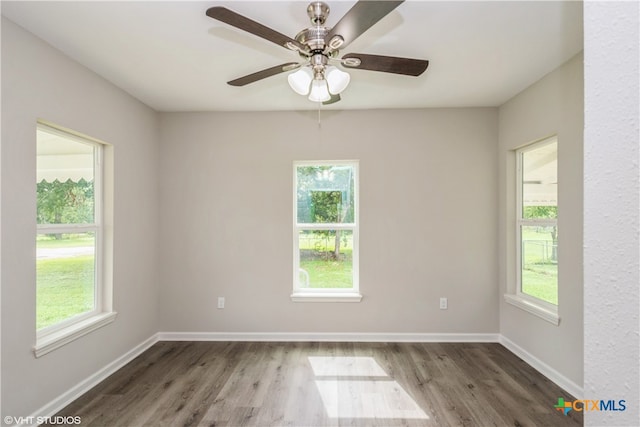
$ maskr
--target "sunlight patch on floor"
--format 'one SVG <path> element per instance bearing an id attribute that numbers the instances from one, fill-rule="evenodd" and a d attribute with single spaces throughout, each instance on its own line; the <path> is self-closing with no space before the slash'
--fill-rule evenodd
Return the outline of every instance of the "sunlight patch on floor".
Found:
<path id="1" fill-rule="evenodd" d="M 334 418 L 373 418 L 396 419 L 429 419 L 427 415 L 396 380 L 391 379 L 372 357 L 308 357 L 316 378 L 315 383 L 329 417 Z"/>
<path id="2" fill-rule="evenodd" d="M 372 357 L 348 357 L 307 357 L 316 376 L 348 376 L 387 377 L 386 373 Z"/>

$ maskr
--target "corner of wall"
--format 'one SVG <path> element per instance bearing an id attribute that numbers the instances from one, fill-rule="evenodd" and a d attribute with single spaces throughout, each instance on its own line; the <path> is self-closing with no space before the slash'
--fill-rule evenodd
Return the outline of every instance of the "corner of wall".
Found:
<path id="1" fill-rule="evenodd" d="M 582 190 L 583 174 L 581 162 L 575 160 L 583 158 L 583 69 L 582 52 L 572 58 L 500 107 L 499 116 L 499 230 L 500 332 L 505 339 L 553 370 L 552 375 L 562 375 L 575 391 L 580 389 L 583 381 L 582 362 L 583 358 L 582 255 L 582 217 L 583 213 Z M 504 301 L 504 295 L 515 280 L 515 149 L 552 135 L 558 135 L 558 188 L 561 213 L 558 219 L 558 225 L 563 237 L 559 249 L 559 306 L 560 324 L 556 326 Z"/>

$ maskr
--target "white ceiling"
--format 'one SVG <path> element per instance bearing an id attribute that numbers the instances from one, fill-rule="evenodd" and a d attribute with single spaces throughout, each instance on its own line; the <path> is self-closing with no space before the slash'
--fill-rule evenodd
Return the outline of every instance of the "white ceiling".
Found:
<path id="1" fill-rule="evenodd" d="M 230 87 L 226 82 L 253 72 L 299 59 L 296 53 L 207 17 L 204 12 L 211 6 L 222 5 L 291 37 L 310 25 L 306 12 L 307 1 L 211 1 L 206 2 L 126 1 L 109 2 L 83 1 L 56 2 L 1 1 L 2 14 L 158 111 L 244 111 L 317 109 L 317 105 L 294 93 L 288 86 L 285 73 L 242 87 Z M 530 1 L 406 1 L 340 53 L 354 52 L 428 59 L 431 65 L 420 78 L 360 70 L 350 70 L 351 83 L 342 95 L 342 101 L 322 109 L 412 108 L 435 107 L 498 106 L 583 49 L 582 1 Z M 333 26 L 355 2 L 325 0 L 332 9 L 326 26 Z"/>

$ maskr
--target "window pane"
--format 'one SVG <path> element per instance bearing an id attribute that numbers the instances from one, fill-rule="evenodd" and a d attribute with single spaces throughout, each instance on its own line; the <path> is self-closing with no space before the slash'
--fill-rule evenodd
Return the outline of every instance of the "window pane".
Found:
<path id="1" fill-rule="evenodd" d="M 521 226 L 522 246 L 522 272 L 521 276 L 522 284 L 522 292 L 553 304 L 557 305 L 558 301 L 557 291 L 558 283 L 557 240 L 557 226 L 542 227 L 534 226 Z"/>
<path id="2" fill-rule="evenodd" d="M 353 232 L 349 230 L 307 230 L 299 232 L 299 288 L 353 288 L 353 281 L 352 257 L 353 253 Z"/>
<path id="3" fill-rule="evenodd" d="M 94 310 L 95 303 L 95 233 L 80 233 L 78 234 L 42 234 L 38 235 L 36 247 L 37 288 L 36 293 L 37 305 L 36 309 L 37 317 L 37 329 L 41 329 L 80 314 Z"/>
<path id="4" fill-rule="evenodd" d="M 526 151 L 522 153 L 522 214 L 524 219 L 540 219 L 557 218 L 557 143 L 553 142 L 532 150 Z"/>
<path id="5" fill-rule="evenodd" d="M 321 223 L 354 223 L 354 167 L 347 165 L 334 165 L 332 166 L 300 166 L 296 167 L 297 189 L 297 220 L 298 224 Z"/>
<path id="6" fill-rule="evenodd" d="M 94 146 L 39 129 L 37 135 L 37 218 L 38 224 L 51 224 L 94 223 Z"/>

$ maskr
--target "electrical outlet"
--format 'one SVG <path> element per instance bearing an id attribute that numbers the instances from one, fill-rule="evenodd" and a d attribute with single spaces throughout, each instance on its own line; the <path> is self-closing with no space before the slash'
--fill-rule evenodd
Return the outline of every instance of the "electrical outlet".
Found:
<path id="1" fill-rule="evenodd" d="M 218 303 L 217 308 L 220 309 L 224 309 L 225 305 L 225 298 L 223 297 L 218 297 Z"/>
<path id="2" fill-rule="evenodd" d="M 441 297 L 440 300 L 440 309 L 442 309 L 443 310 L 448 308 L 448 299 L 445 297 Z"/>

